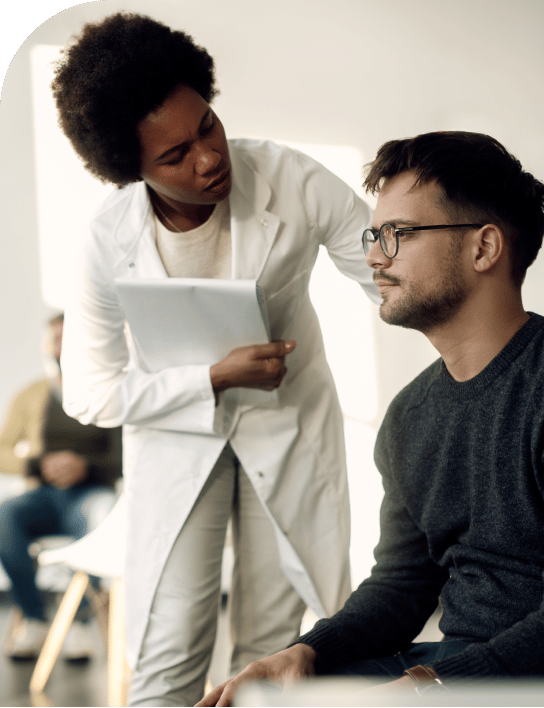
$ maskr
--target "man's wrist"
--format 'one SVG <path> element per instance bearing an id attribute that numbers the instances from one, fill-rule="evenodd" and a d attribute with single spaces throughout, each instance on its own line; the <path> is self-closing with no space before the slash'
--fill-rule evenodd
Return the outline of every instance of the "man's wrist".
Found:
<path id="1" fill-rule="evenodd" d="M 418 665 L 408 669 L 403 673 L 412 680 L 415 689 L 419 696 L 432 689 L 448 690 L 436 672 L 429 666 Z"/>
<path id="2" fill-rule="evenodd" d="M 317 658 L 317 654 L 313 648 L 308 645 L 301 642 L 298 642 L 290 646 L 290 650 L 295 650 L 298 654 L 299 658 L 303 661 L 305 665 L 311 673 L 315 673 L 315 663 Z"/>

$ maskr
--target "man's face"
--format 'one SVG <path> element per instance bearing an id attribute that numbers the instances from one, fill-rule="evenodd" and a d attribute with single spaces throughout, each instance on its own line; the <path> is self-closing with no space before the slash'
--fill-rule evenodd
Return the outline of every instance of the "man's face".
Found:
<path id="1" fill-rule="evenodd" d="M 180 204 L 203 205 L 215 204 L 228 197 L 231 189 L 230 162 L 228 147 L 222 124 L 206 102 L 195 90 L 182 84 L 155 110 L 149 114 L 139 123 L 137 131 L 141 149 L 141 176 L 148 185 L 162 197 Z"/>
<path id="2" fill-rule="evenodd" d="M 380 309 L 380 317 L 387 323 L 414 329 L 427 333 L 435 327 L 445 324 L 461 309 L 469 294 L 469 287 L 463 265 L 462 234 L 456 229 L 439 231 L 420 231 L 399 236 L 399 252 L 393 260 L 384 255 L 378 241 L 372 246 L 366 257 L 367 264 L 375 269 L 374 278 L 383 300 Z M 411 191 L 416 176 L 411 170 L 388 180 L 380 191 L 374 216 L 373 227 L 376 231 L 385 223 L 390 223 L 397 227 L 445 224 L 453 222 L 440 205 L 441 191 L 435 183 L 424 184 Z"/>

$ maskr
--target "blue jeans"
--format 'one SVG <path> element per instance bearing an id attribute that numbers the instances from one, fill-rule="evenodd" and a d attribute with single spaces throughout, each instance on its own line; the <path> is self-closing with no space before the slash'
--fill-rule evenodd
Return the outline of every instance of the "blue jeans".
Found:
<path id="1" fill-rule="evenodd" d="M 450 641 L 414 643 L 405 651 L 389 657 L 353 661 L 335 670 L 333 675 L 355 675 L 376 678 L 377 682 L 394 680 L 401 677 L 406 669 L 420 664 L 425 665 L 461 652 L 472 643 L 471 642 L 455 640 Z"/>
<path id="2" fill-rule="evenodd" d="M 22 610 L 25 617 L 41 620 L 46 620 L 44 600 L 36 585 L 34 563 L 28 551 L 29 544 L 38 537 L 48 535 L 67 535 L 79 540 L 87 531 L 87 521 L 82 511 L 83 504 L 93 496 L 106 493 L 114 498 L 112 489 L 105 486 L 83 484 L 61 490 L 47 484 L 5 502 L 0 508 L 0 560 L 12 584 L 12 593 L 16 603 Z"/>

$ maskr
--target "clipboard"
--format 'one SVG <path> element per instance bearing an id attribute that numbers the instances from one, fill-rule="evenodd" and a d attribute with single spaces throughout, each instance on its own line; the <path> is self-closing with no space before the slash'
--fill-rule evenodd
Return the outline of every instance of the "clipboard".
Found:
<path id="1" fill-rule="evenodd" d="M 254 280 L 241 280 L 202 278 L 115 278 L 115 289 L 128 324 L 133 345 L 137 353 L 140 367 L 145 371 L 152 372 L 179 365 L 211 365 L 219 361 L 235 348 L 255 344 L 263 344 L 270 341 L 269 324 L 264 293 Z M 268 407 L 278 407 L 277 391 L 270 392 L 252 388 L 234 388 L 224 392 L 229 398 L 236 397 L 238 402 Z"/>

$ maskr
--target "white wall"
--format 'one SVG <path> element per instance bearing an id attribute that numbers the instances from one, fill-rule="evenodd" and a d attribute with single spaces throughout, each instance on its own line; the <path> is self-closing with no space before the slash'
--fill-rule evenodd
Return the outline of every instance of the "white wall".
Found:
<path id="1" fill-rule="evenodd" d="M 369 162 L 383 141 L 439 129 L 466 129 L 490 133 L 504 143 L 539 179 L 544 179 L 543 127 L 544 3 L 540 0 L 275 0 L 268 2 L 260 0 L 106 0 L 78 5 L 56 15 L 35 30 L 14 57 L 4 83 L 0 113 L 0 187 L 3 221 L 0 266 L 0 311 L 3 336 L 0 345 L 0 416 L 10 396 L 25 382 L 41 374 L 40 339 L 43 321 L 50 311 L 41 301 L 37 230 L 35 158 L 30 79 L 30 51 L 37 44 L 62 44 L 85 23 L 121 9 L 143 12 L 187 31 L 215 57 L 221 93 L 214 104 L 230 136 L 259 135 L 279 140 L 356 146 Z M 421 334 L 387 326 L 374 316 L 372 326 L 377 342 L 378 423 L 393 395 L 437 356 Z M 544 313 L 541 284 L 544 273 L 543 255 L 530 271 L 524 291 L 526 307 Z M 6 21 L 1 31 L 13 42 L 13 25 Z M 58 185 L 58 210 L 63 208 L 63 184 Z M 362 361 L 359 376 L 373 375 Z M 74 239 L 83 226 L 74 222 Z M 46 0 L 39 4 L 42 20 Z M 63 0 L 48 0 L 58 6 Z"/>

